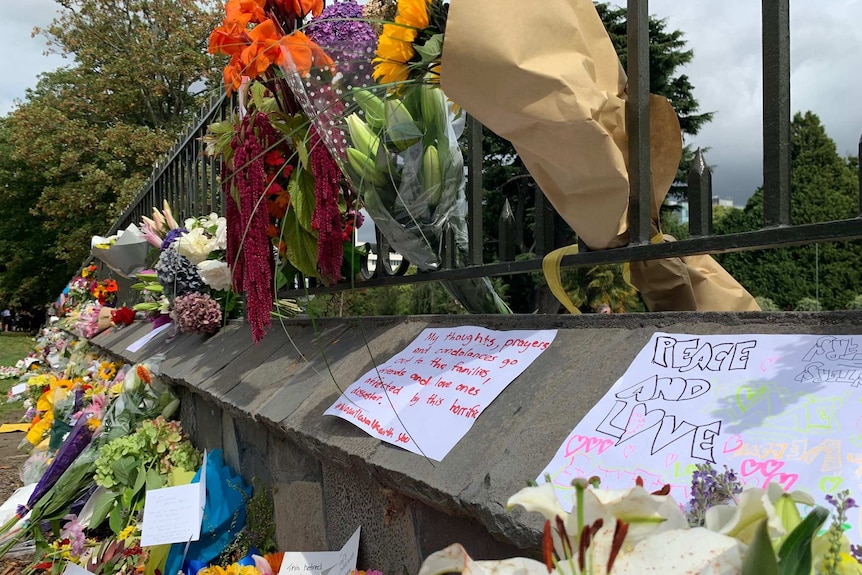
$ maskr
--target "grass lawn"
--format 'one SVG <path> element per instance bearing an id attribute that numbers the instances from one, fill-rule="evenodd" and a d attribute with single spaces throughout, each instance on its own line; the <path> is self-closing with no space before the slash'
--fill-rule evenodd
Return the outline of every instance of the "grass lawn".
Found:
<path id="1" fill-rule="evenodd" d="M 14 366 L 17 361 L 24 358 L 33 348 L 34 344 L 33 338 L 27 334 L 17 333 L 0 333 L 0 366 Z M 0 421 L 13 421 L 23 414 L 23 401 L 18 401 L 11 403 L 6 403 L 6 395 L 9 389 L 18 383 L 18 378 L 0 380 Z"/>

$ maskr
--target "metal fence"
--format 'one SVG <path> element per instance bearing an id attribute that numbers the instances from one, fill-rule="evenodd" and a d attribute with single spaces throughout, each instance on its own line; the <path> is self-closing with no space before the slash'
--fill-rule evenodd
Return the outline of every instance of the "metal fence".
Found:
<path id="1" fill-rule="evenodd" d="M 627 123 L 630 162 L 629 245 L 609 250 L 591 251 L 584 249 L 561 260 L 563 267 L 576 267 L 702 254 L 741 251 L 862 238 L 862 162 L 860 166 L 859 213 L 852 219 L 792 226 L 790 215 L 791 190 L 789 0 L 762 0 L 763 126 L 763 227 L 756 231 L 712 236 L 712 202 L 711 173 L 702 156 L 698 155 L 689 178 L 689 238 L 675 242 L 650 244 L 650 192 L 648 2 L 644 0 L 628 0 L 628 86 Z M 500 215 L 499 239 L 493 263 L 485 263 L 483 224 L 483 181 L 482 126 L 470 118 L 466 130 L 467 139 L 469 266 L 456 268 L 446 265 L 453 248 L 444 246 L 443 269 L 406 275 L 407 265 L 390 265 L 390 244 L 378 233 L 376 242 L 365 245 L 378 264 L 372 271 L 364 265 L 364 287 L 540 272 L 544 255 L 560 246 L 565 237 L 559 228 L 565 225 L 541 193 L 535 194 L 535 244 L 528 259 L 518 258 L 518 231 L 524 224 L 515 214 L 524 213 L 524 206 L 513 207 L 506 203 Z M 111 233 L 137 222 L 166 198 L 179 218 L 224 211 L 220 185 L 220 161 L 204 156 L 202 139 L 209 124 L 228 117 L 232 101 L 222 96 L 211 101 L 208 109 L 202 110 L 197 123 L 184 134 L 153 173 L 149 181 L 112 228 Z M 281 295 L 336 292 L 354 287 L 353 282 L 324 287 L 311 282 L 308 288 L 289 290 Z"/>

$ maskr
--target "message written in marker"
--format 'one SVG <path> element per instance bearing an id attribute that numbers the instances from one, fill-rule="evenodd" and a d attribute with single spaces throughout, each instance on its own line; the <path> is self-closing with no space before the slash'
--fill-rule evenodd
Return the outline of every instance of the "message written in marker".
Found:
<path id="1" fill-rule="evenodd" d="M 351 537 L 340 551 L 320 552 L 285 552 L 278 575 L 348 575 L 355 571 L 358 554 L 361 528 L 358 527 Z"/>
<path id="2" fill-rule="evenodd" d="M 745 486 L 762 488 L 775 481 L 787 490 L 803 489 L 828 508 L 825 496 L 848 488 L 857 499 L 862 491 L 862 346 L 862 335 L 689 335 L 657 333 L 638 354 L 627 371 L 577 425 L 536 480 L 541 483 L 549 475 L 564 506 L 571 506 L 572 479 L 597 476 L 604 488 L 630 488 L 639 475 L 650 492 L 670 484 L 672 494 L 679 503 L 690 500 L 691 475 L 697 463 L 709 463 L 719 470 L 725 465 L 733 468 Z M 862 515 L 854 511 L 848 536 L 853 543 L 862 543 Z"/>
<path id="3" fill-rule="evenodd" d="M 484 409 L 552 343 L 557 330 L 519 331 L 498 331 L 477 327 L 427 328 L 402 351 L 387 361 L 370 370 L 345 390 L 342 396 L 324 414 L 343 418 L 382 440 L 439 462 L 469 430 Z"/>

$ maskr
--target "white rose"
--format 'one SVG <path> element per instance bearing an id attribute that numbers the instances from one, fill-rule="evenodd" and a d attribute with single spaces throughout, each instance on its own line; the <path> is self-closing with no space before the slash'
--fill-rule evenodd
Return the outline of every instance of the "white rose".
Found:
<path id="1" fill-rule="evenodd" d="M 197 268 L 202 280 L 214 290 L 229 290 L 231 287 L 231 272 L 229 266 L 224 262 L 216 260 L 206 260 L 197 264 Z"/>
<path id="2" fill-rule="evenodd" d="M 191 230 L 196 227 L 198 227 L 197 224 L 197 219 L 193 218 L 189 218 L 184 221 L 183 227 L 187 230 Z"/>
<path id="3" fill-rule="evenodd" d="M 179 238 L 176 242 L 179 254 L 184 256 L 190 260 L 192 264 L 197 265 L 206 259 L 211 251 L 215 248 L 215 239 L 207 236 L 202 228 L 196 228 Z"/>
<path id="4" fill-rule="evenodd" d="M 227 231 L 226 228 L 226 217 L 217 217 L 217 230 L 215 236 L 215 250 L 226 250 L 227 245 L 226 238 Z"/>

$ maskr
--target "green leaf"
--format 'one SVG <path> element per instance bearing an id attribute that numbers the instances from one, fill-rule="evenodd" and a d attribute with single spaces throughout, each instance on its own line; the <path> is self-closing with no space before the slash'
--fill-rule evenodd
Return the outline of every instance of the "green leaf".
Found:
<path id="1" fill-rule="evenodd" d="M 435 34 L 422 46 L 418 46 L 414 45 L 414 49 L 421 57 L 423 63 L 429 63 L 440 58 L 442 54 L 443 42 L 443 34 Z"/>
<path id="2" fill-rule="evenodd" d="M 287 250 L 287 257 L 292 265 L 305 275 L 311 277 L 317 277 L 317 238 L 300 227 L 294 210 L 289 210 L 285 217 L 282 230 Z"/>
<path id="3" fill-rule="evenodd" d="M 107 491 L 100 494 L 95 503 L 92 518 L 91 517 L 89 528 L 93 529 L 100 526 L 114 506 L 117 498 L 117 493 L 111 491 Z"/>
<path id="4" fill-rule="evenodd" d="M 821 506 L 813 508 L 802 521 L 786 538 L 778 551 L 780 575 L 807 575 L 811 572 L 812 560 L 811 543 L 820 526 L 829 518 L 829 511 Z"/>
<path id="5" fill-rule="evenodd" d="M 135 478 L 132 473 L 137 471 L 137 461 L 134 457 L 126 456 L 112 462 L 111 465 L 115 477 L 117 481 L 125 486 L 130 486 L 134 484 Z"/>
<path id="6" fill-rule="evenodd" d="M 353 245 L 353 242 L 344 242 L 343 247 L 344 266 L 350 273 L 345 276 L 351 278 L 355 277 L 361 270 L 361 261 L 365 253 L 363 249 Z"/>
<path id="7" fill-rule="evenodd" d="M 779 575 L 778 563 L 775 556 L 766 526 L 768 521 L 765 519 L 758 524 L 752 541 L 747 551 L 743 560 L 742 571 L 742 575 Z"/>
<path id="8" fill-rule="evenodd" d="M 142 463 L 137 469 L 135 476 L 135 480 L 132 489 L 133 493 L 138 493 L 145 484 L 147 480 L 147 472 Z"/>
<path id="9" fill-rule="evenodd" d="M 288 186 L 288 190 L 291 196 L 291 203 L 292 209 L 296 211 L 296 216 L 301 226 L 309 232 L 312 232 L 312 219 L 316 204 L 315 181 L 313 175 L 307 170 L 298 167 L 291 175 Z"/>
<path id="10" fill-rule="evenodd" d="M 156 469 L 149 469 L 146 473 L 146 489 L 149 490 L 159 489 L 163 487 L 165 483 L 164 479 Z"/>
<path id="11" fill-rule="evenodd" d="M 109 515 L 109 526 L 114 533 L 118 535 L 122 530 L 125 526 L 124 525 L 121 506 L 117 505 L 111 511 Z"/>

